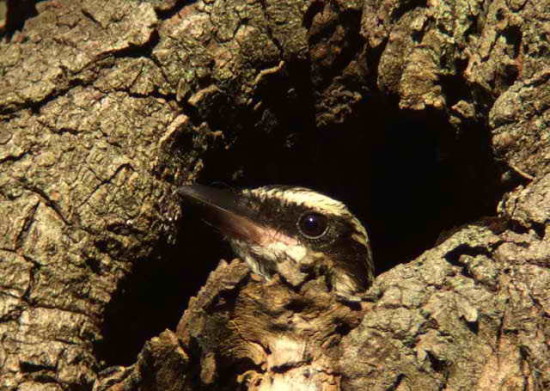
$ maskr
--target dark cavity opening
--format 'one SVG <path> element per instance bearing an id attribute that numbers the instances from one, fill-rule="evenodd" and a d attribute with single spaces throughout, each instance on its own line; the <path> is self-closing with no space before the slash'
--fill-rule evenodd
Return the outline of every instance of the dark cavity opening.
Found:
<path id="1" fill-rule="evenodd" d="M 44 0 L 8 0 L 1 4 L 0 5 L 0 38 L 4 36 L 11 37 L 16 32 L 22 30 L 26 21 L 31 18 L 37 15 L 36 4 L 37 3 Z"/>
<path id="2" fill-rule="evenodd" d="M 205 167 L 199 179 L 201 184 L 237 187 L 253 187 L 271 184 L 306 186 L 345 202 L 365 225 L 370 235 L 377 275 L 400 263 L 407 262 L 433 246 L 441 234 L 457 226 L 495 213 L 495 205 L 500 193 L 497 183 L 497 171 L 491 155 L 488 132 L 483 124 L 472 123 L 464 126 L 458 133 L 441 113 L 426 111 L 418 113 L 399 110 L 392 100 L 375 93 L 366 96 L 354 110 L 354 115 L 341 124 L 319 129 L 314 126 L 313 98 L 308 67 L 291 63 L 283 75 L 274 75 L 259 90 L 254 109 L 236 109 L 229 100 L 207 117 L 212 129 L 224 131 L 226 144 L 212 147 L 204 155 Z M 106 365 L 126 365 L 134 362 L 145 341 L 167 328 L 175 329 L 189 299 L 197 293 L 221 258 L 230 259 L 234 256 L 219 234 L 204 223 L 191 207 L 184 210 L 177 245 L 158 250 L 158 259 L 137 263 L 135 270 L 123 285 L 108 310 L 104 331 L 104 340 L 98 347 L 98 355 Z"/>
<path id="3" fill-rule="evenodd" d="M 310 117 L 297 115 L 290 109 L 281 116 L 283 125 L 279 131 L 251 131 L 244 137 L 239 137 L 232 149 L 209 151 L 206 165 L 200 180 L 204 185 L 219 182 L 235 187 L 253 187 L 271 184 L 283 184 L 309 187 L 343 201 L 364 224 L 369 232 L 377 274 L 416 257 L 436 243 L 440 235 L 458 226 L 485 216 L 494 215 L 497 201 L 501 192 L 498 183 L 497 168 L 493 161 L 487 129 L 477 124 L 466 124 L 459 133 L 451 127 L 441 113 L 427 111 L 418 113 L 399 110 L 394 102 L 383 97 L 373 95 L 366 98 L 358 108 L 353 118 L 340 125 L 320 130 L 313 127 Z"/>
<path id="4" fill-rule="evenodd" d="M 96 346 L 96 354 L 104 366 L 127 365 L 134 363 L 145 342 L 167 329 L 175 330 L 178 322 L 186 308 L 190 298 L 196 295 L 206 280 L 209 273 L 214 270 L 221 259 L 232 259 L 232 254 L 220 235 L 204 224 L 199 215 L 192 210 L 186 211 L 174 246 L 166 246 L 156 251 L 156 255 L 150 259 L 137 261 L 131 273 L 121 284 L 106 310 L 104 325 L 102 332 L 103 338 Z"/>

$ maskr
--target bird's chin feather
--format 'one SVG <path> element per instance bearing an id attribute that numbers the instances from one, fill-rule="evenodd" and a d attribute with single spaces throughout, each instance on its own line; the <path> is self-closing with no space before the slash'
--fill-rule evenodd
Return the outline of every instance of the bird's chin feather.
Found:
<path id="1" fill-rule="evenodd" d="M 293 286 L 298 286 L 304 282 L 307 278 L 307 274 L 302 271 L 302 261 L 307 258 L 308 251 L 307 247 L 294 238 L 285 235 L 280 232 L 268 228 L 262 229 L 259 241 L 255 242 L 236 240 L 231 241 L 234 251 L 244 260 L 248 263 L 254 273 L 258 274 L 269 280 L 276 274 L 280 276 L 288 283 Z"/>

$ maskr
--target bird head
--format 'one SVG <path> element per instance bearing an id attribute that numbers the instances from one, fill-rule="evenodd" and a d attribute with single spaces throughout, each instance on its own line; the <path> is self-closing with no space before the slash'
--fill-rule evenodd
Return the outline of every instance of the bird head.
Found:
<path id="1" fill-rule="evenodd" d="M 358 301 L 358 294 L 366 290 L 373 279 L 373 265 L 368 236 L 364 227 L 343 203 L 307 188 L 284 186 L 270 186 L 236 191 L 222 190 L 195 184 L 181 187 L 178 192 L 187 199 L 193 200 L 202 207 L 206 221 L 221 231 L 231 244 L 237 255 L 248 263 L 253 271 L 269 279 L 277 274 L 293 286 L 298 286 L 312 276 L 324 275 L 330 288 L 340 298 L 350 301 Z"/>

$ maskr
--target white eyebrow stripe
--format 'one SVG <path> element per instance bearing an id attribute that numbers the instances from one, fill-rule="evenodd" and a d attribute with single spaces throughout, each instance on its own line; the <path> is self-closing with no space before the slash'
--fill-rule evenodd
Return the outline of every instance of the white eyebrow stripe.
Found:
<path id="1" fill-rule="evenodd" d="M 290 204 L 302 205 L 313 210 L 323 213 L 327 213 L 337 215 L 351 215 L 346 206 L 342 203 L 329 197 L 305 188 L 298 187 L 294 188 L 286 188 L 283 190 L 275 188 L 265 188 L 262 187 L 250 190 L 251 193 L 260 197 L 271 198 L 276 198 L 287 202 Z"/>
<path id="2" fill-rule="evenodd" d="M 355 240 L 362 244 L 367 245 L 368 241 L 368 235 L 365 228 L 361 223 L 349 210 L 343 203 L 324 195 L 303 187 L 285 188 L 284 189 L 267 187 L 260 187 L 255 189 L 245 190 L 258 197 L 263 198 L 273 198 L 285 201 L 290 204 L 302 205 L 314 211 L 325 214 L 330 214 L 338 216 L 347 216 L 356 231 L 359 235 L 355 236 Z M 359 238 L 360 235 L 364 238 Z"/>

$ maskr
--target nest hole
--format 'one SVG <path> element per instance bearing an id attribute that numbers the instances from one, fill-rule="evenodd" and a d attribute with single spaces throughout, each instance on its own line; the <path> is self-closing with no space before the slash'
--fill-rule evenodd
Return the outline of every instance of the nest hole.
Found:
<path id="1" fill-rule="evenodd" d="M 343 201 L 366 226 L 370 236 L 377 274 L 414 258 L 434 245 L 441 234 L 458 226 L 495 213 L 495 206 L 500 194 L 497 171 L 491 152 L 488 131 L 483 124 L 470 124 L 457 131 L 440 112 L 410 112 L 399 110 L 392 100 L 376 94 L 367 95 L 344 123 L 321 129 L 315 127 L 312 94 L 304 69 L 292 69 L 288 76 L 272 80 L 260 93 L 256 110 L 234 110 L 230 104 L 219 105 L 230 111 L 212 117 L 209 121 L 212 128 L 224 130 L 226 143 L 208 149 L 203 158 L 205 167 L 199 179 L 201 184 L 236 187 L 253 187 L 271 184 L 283 184 L 309 187 Z M 185 210 L 176 246 L 160 249 L 158 258 L 136 264 L 134 272 L 121 286 L 106 314 L 104 338 L 96 351 L 105 365 L 127 365 L 134 362 L 144 342 L 168 328 L 175 329 L 190 297 L 195 296 L 221 258 L 232 259 L 231 250 L 218 233 L 202 222 L 193 210 Z"/>

